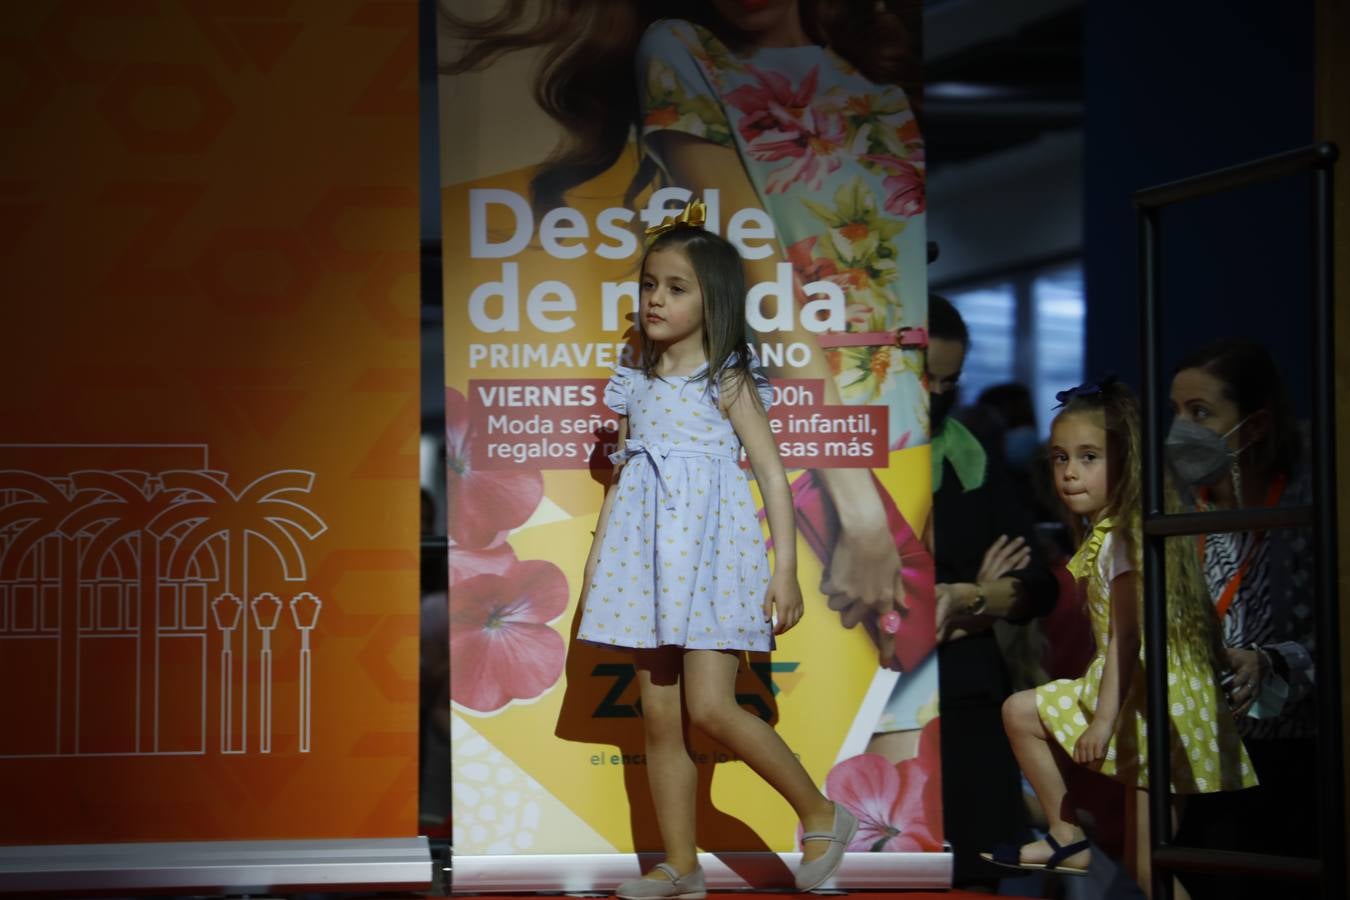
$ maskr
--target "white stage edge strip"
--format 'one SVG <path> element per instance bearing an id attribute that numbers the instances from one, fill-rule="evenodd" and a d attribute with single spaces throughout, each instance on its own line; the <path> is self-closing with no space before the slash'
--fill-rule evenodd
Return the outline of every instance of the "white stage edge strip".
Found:
<path id="1" fill-rule="evenodd" d="M 432 883 L 433 865 L 426 837 L 387 839 L 141 843 L 29 846 L 0 846 L 0 894 L 45 891 L 115 890 L 128 892 L 171 889 L 198 890 L 209 893 L 259 893 L 280 888 L 426 890 Z"/>
<path id="2" fill-rule="evenodd" d="M 611 894 L 617 883 L 640 876 L 642 868 L 638 854 L 581 854 L 452 856 L 450 877 L 452 894 L 548 891 Z M 952 859 L 950 853 L 875 853 L 860 852 L 847 854 L 838 872 L 821 889 L 945 889 L 951 885 Z M 709 890 L 793 890 L 792 875 L 800 859 L 800 853 L 776 853 L 735 852 L 716 854 L 699 854 Z M 652 855 L 649 865 L 659 861 L 659 855 Z"/>

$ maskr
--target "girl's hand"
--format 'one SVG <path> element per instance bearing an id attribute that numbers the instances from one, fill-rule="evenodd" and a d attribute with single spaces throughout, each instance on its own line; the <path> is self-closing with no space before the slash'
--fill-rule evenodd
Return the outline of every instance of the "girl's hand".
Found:
<path id="1" fill-rule="evenodd" d="M 799 622 L 803 615 L 804 605 L 801 591 L 795 572 L 786 572 L 776 569 L 767 590 L 763 606 L 763 614 L 766 620 L 772 620 L 776 612 L 777 622 L 772 632 L 776 635 L 781 634 L 789 630 Z"/>
<path id="2" fill-rule="evenodd" d="M 1112 725 L 1101 718 L 1095 718 L 1083 735 L 1074 746 L 1073 757 L 1074 761 L 1081 765 L 1091 765 L 1105 759 L 1106 751 L 1111 737 Z"/>
<path id="3" fill-rule="evenodd" d="M 1001 535 L 986 551 L 975 581 L 980 584 L 995 581 L 1012 572 L 1025 568 L 1031 561 L 1031 551 L 1024 538 L 1019 536 L 1010 539 L 1007 535 Z"/>
<path id="4" fill-rule="evenodd" d="M 1234 674 L 1229 695 L 1229 699 L 1234 717 L 1240 717 L 1246 714 L 1259 694 L 1261 686 L 1266 676 L 1269 663 L 1268 657 L 1259 650 L 1228 648 L 1224 650 L 1229 662 L 1229 666 Z"/>

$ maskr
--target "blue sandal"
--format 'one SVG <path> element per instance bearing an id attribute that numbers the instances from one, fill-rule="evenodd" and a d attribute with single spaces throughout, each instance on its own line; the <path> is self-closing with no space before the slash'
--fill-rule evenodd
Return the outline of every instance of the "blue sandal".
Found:
<path id="1" fill-rule="evenodd" d="M 1068 866 L 1060 865 L 1064 860 L 1082 851 L 1090 849 L 1090 842 L 1086 839 L 1077 841 L 1066 846 L 1062 845 L 1051 835 L 1047 834 L 1045 839 L 1052 851 L 1051 856 L 1043 863 L 1034 863 L 1024 862 L 1020 857 L 1021 848 L 1014 845 L 999 845 L 990 853 L 981 853 L 980 856 L 985 860 L 1004 867 L 1026 870 L 1054 872 L 1069 875 L 1088 875 L 1088 867 Z"/>

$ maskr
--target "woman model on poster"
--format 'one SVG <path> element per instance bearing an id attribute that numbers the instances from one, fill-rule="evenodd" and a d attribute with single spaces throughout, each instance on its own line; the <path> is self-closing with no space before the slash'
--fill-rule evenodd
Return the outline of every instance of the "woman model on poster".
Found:
<path id="1" fill-rule="evenodd" d="M 858 825 L 851 812 L 827 799 L 770 724 L 738 705 L 734 684 L 742 653 L 770 650 L 773 636 L 794 626 L 804 613 L 796 574 L 795 527 L 787 479 L 766 414 L 769 385 L 743 335 L 744 282 L 738 252 L 729 242 L 703 229 L 703 205 L 696 201 L 679 217 L 658 228 L 641 266 L 639 321 L 642 355 L 638 368 L 618 367 L 604 390 L 605 403 L 620 417 L 614 476 L 604 500 L 587 564 L 578 639 L 632 649 L 638 671 L 649 783 L 666 856 L 647 876 L 619 886 L 619 898 L 704 898 L 706 891 L 695 843 L 696 768 L 685 738 L 684 719 L 731 750 L 789 801 L 805 829 L 796 886 L 803 890 L 815 889 L 834 874 Z M 743 446 L 763 497 L 776 550 L 770 569 L 750 489 L 738 461 Z"/>
<path id="2" fill-rule="evenodd" d="M 1215 534 L 1198 538 L 1196 551 L 1220 622 L 1233 712 L 1261 784 L 1255 790 L 1197 798 L 1185 808 L 1177 840 L 1184 846 L 1309 857 L 1317 854 L 1317 820 L 1308 810 L 1317 790 L 1315 673 L 1313 661 L 1315 608 L 1312 541 L 1306 529 L 1281 528 L 1258 532 Z M 1283 379 L 1268 349 L 1247 338 L 1223 338 L 1197 349 L 1178 364 L 1170 389 L 1174 419 L 1164 448 L 1188 508 L 1200 510 L 1311 504 L 1310 469 L 1302 462 L 1302 437 L 1290 410 Z M 1191 874 L 1181 877 L 1194 898 L 1242 898 L 1269 895 L 1272 883 L 1248 877 Z"/>
<path id="3" fill-rule="evenodd" d="M 1147 894 L 1151 889 L 1147 804 L 1148 770 L 1141 623 L 1140 426 L 1137 402 L 1131 392 L 1111 378 L 1100 384 L 1080 386 L 1057 395 L 1063 407 L 1053 422 L 1050 451 L 1057 493 L 1080 530 L 1080 547 L 1068 565 L 1071 573 L 1084 584 L 1097 653 L 1081 678 L 1057 680 L 1013 695 L 1004 705 L 1005 728 L 1021 768 L 1034 790 L 1050 827 L 1045 839 L 1021 846 L 999 847 L 984 858 L 1009 867 L 1085 875 L 1091 850 L 1067 797 L 1066 774 L 1070 765 L 1085 766 L 1136 788 L 1134 799 L 1126 804 L 1126 867 Z M 1167 659 L 1172 793 L 1182 796 L 1248 788 L 1257 782 L 1219 682 L 1216 665 L 1220 655 L 1216 623 L 1191 543 L 1175 538 L 1167 543 L 1168 607 Z"/>
<path id="4" fill-rule="evenodd" d="M 716 191 L 724 220 L 741 210 L 768 212 L 774 239 L 742 254 L 747 283 L 778 282 L 782 266 L 789 270 L 793 307 L 805 299 L 802 284 L 826 280 L 843 292 L 848 321 L 834 333 L 818 334 L 804 327 L 794 307 L 785 328 L 760 333 L 762 340 L 811 348 L 807 365 L 772 373 L 823 381 L 825 404 L 875 404 L 889 407 L 889 448 L 923 443 L 927 421 L 927 394 L 922 383 L 926 288 L 923 144 L 902 81 L 916 82 L 917 64 L 897 16 L 871 0 L 725 0 L 632 4 L 544 0 L 532 25 L 523 2 L 508 2 L 498 15 L 475 23 L 441 10 L 451 33 L 465 41 L 465 50 L 446 72 L 475 70 L 516 49 L 547 47 L 535 86 L 536 99 L 566 132 L 553 157 L 539 168 L 531 187 L 539 210 L 565 205 L 564 194 L 619 163 L 635 127 L 642 161 L 627 194 L 630 204 L 652 183 L 685 188 L 698 197 Z M 866 468 L 822 468 L 794 484 L 793 499 L 805 535 L 828 569 L 821 590 L 849 628 L 863 623 L 876 641 L 882 665 L 897 666 L 896 640 L 920 641 L 932 649 L 931 613 L 925 635 L 900 633 L 901 614 L 931 600 L 931 562 L 905 563 L 926 553 L 891 498 Z M 777 300 L 769 297 L 762 310 L 777 321 Z"/>

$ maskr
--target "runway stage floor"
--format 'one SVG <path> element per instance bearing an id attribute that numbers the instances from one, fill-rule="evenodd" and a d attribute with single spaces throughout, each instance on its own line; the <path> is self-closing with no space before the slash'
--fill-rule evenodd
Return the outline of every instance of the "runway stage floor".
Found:
<path id="1" fill-rule="evenodd" d="M 861 900 L 988 900 L 992 895 L 955 890 L 947 891 L 884 891 L 857 890 L 847 892 L 839 891 L 817 892 L 808 896 L 827 898 L 857 897 Z M 738 900 L 786 900 L 790 898 L 800 900 L 804 895 L 799 892 L 785 892 L 781 893 L 734 891 L 709 891 L 709 898 L 720 897 Z M 492 894 L 455 894 L 456 898 L 480 898 L 484 900 L 538 900 L 545 896 L 559 897 L 564 895 L 516 894 Z M 1018 900 L 1004 896 L 999 900 Z"/>

